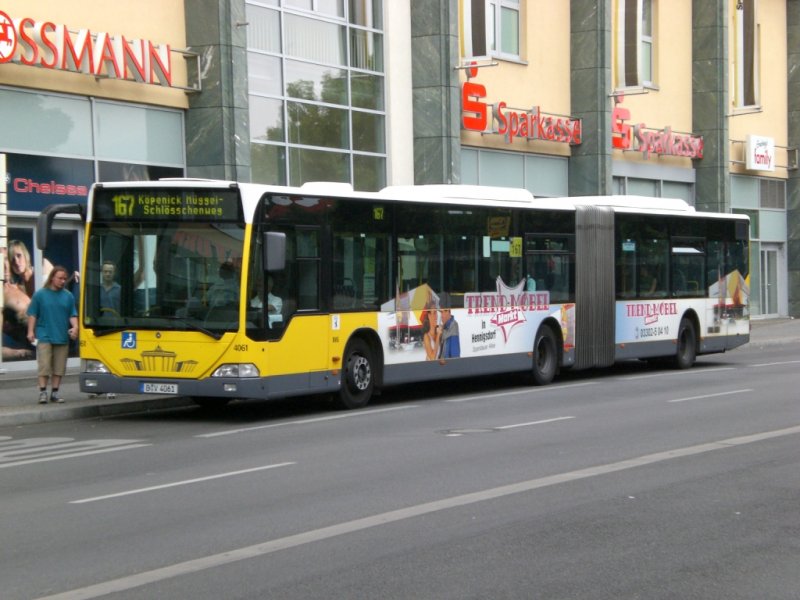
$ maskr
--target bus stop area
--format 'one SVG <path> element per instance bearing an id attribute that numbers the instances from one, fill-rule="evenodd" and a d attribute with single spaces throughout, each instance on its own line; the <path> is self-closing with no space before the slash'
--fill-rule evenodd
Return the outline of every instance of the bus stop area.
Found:
<path id="1" fill-rule="evenodd" d="M 93 396 L 80 392 L 77 368 L 70 368 L 61 383 L 60 394 L 66 401 L 62 404 L 38 404 L 38 388 L 35 370 L 23 371 L 10 371 L 5 364 L 0 377 L 0 425 L 21 425 L 54 421 L 103 417 L 193 406 L 193 402 L 187 397 L 121 394 L 111 398 L 105 395 Z M 800 319 L 784 318 L 751 321 L 751 331 L 750 346 L 760 346 L 800 341 Z"/>

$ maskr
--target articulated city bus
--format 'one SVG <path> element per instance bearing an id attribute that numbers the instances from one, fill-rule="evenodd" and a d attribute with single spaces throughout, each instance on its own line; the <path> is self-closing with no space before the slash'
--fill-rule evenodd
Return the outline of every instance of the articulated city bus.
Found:
<path id="1" fill-rule="evenodd" d="M 744 216 L 698 212 L 681 200 L 624 196 L 535 199 L 525 190 L 448 185 L 393 187 L 374 193 L 359 193 L 342 184 L 314 183 L 295 188 L 188 179 L 97 184 L 92 188 L 87 207 L 52 205 L 40 216 L 39 239 L 43 247 L 55 213 L 80 212 L 87 220 L 80 298 L 80 388 L 85 393 L 175 394 L 193 397 L 200 404 L 222 404 L 233 399 L 265 399 L 331 392 L 346 409 L 366 406 L 375 391 L 392 384 L 524 371 L 538 384 L 548 384 L 560 370 L 604 367 L 624 359 L 647 359 L 689 368 L 698 354 L 724 352 L 749 341 L 748 219 Z"/>

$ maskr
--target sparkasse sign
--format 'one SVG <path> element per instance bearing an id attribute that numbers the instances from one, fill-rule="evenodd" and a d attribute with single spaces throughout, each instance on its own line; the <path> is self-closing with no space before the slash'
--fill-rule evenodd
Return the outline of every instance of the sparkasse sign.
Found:
<path id="1" fill-rule="evenodd" d="M 171 46 L 142 39 L 129 39 L 120 35 L 111 35 L 106 32 L 93 32 L 88 29 L 71 30 L 67 25 L 44 21 L 37 21 L 30 17 L 12 18 L 0 10 L 0 64 L 9 63 L 91 75 L 95 77 L 117 79 L 172 87 Z"/>
<path id="2" fill-rule="evenodd" d="M 490 104 L 484 101 L 487 96 L 486 87 L 471 80 L 477 75 L 477 68 L 471 68 L 466 71 L 468 79 L 462 86 L 462 127 L 467 130 L 474 131 L 484 134 L 499 134 L 504 136 L 506 143 L 512 144 L 515 138 L 566 143 L 577 146 L 581 143 L 582 129 L 581 119 L 545 113 L 537 106 L 527 109 L 510 108 L 504 100 Z M 492 119 L 490 125 L 489 120 L 490 114 Z"/>
<path id="3" fill-rule="evenodd" d="M 670 126 L 659 129 L 648 128 L 645 123 L 629 124 L 631 117 L 630 110 L 620 105 L 624 97 L 619 96 L 614 99 L 618 103 L 612 110 L 611 122 L 612 136 L 612 148 L 627 151 L 640 151 L 645 159 L 649 159 L 651 155 L 666 156 L 676 156 L 694 159 L 703 159 L 704 142 L 703 137 L 691 134 L 674 132 Z"/>

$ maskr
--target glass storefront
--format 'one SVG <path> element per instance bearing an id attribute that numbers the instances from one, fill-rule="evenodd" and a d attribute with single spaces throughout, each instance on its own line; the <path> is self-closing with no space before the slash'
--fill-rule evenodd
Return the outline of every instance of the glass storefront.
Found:
<path id="1" fill-rule="evenodd" d="M 68 286 L 78 300 L 78 286 L 83 239 L 83 225 L 76 219 L 58 220 L 46 252 L 39 251 L 36 242 L 35 222 L 39 212 L 47 205 L 55 203 L 86 203 L 89 189 L 94 181 L 131 180 L 184 176 L 185 168 L 183 122 L 183 111 L 67 95 L 0 87 L 0 114 L 6 134 L 0 142 L 0 153 L 6 154 L 6 173 L 8 212 L 7 239 L 1 244 L 6 263 L 4 295 L 2 357 L 4 363 L 35 360 L 35 350 L 26 340 L 26 310 L 33 292 L 43 285 L 50 270 L 55 265 L 65 266 L 70 275 Z M 77 346 L 72 349 L 71 356 L 77 356 Z"/>
<path id="2" fill-rule="evenodd" d="M 275 0 L 246 0 L 248 31 L 248 73 L 251 155 L 251 177 L 254 182 L 295 185 L 320 180 L 351 183 L 358 190 L 376 190 L 386 186 L 386 129 L 382 0 L 324 0 L 284 1 L 282 9 Z"/>

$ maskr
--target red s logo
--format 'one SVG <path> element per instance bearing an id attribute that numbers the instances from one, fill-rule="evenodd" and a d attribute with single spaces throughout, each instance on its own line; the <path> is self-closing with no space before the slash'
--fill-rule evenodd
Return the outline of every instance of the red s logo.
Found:
<path id="1" fill-rule="evenodd" d="M 630 119 L 630 110 L 618 106 L 613 108 L 612 113 L 612 147 L 619 149 L 628 149 L 631 145 L 631 126 L 623 122 Z"/>
<path id="2" fill-rule="evenodd" d="M 467 81 L 463 84 L 462 91 L 462 124 L 465 129 L 482 132 L 486 129 L 488 118 L 488 108 L 486 104 L 478 99 L 486 97 L 486 89 L 483 85 Z"/>

